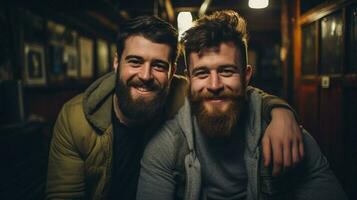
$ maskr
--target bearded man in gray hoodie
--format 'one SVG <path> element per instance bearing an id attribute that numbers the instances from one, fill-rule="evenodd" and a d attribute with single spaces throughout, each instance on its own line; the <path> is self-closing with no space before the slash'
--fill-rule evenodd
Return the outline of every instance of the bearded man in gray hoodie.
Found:
<path id="1" fill-rule="evenodd" d="M 262 116 L 262 97 L 257 89 L 247 86 L 252 76 L 252 68 L 247 63 L 247 33 L 245 20 L 234 11 L 219 11 L 196 21 L 194 26 L 186 32 L 183 41 L 187 67 L 187 76 L 189 80 L 189 92 L 185 103 L 174 119 L 168 122 L 151 141 L 146 148 L 142 161 L 137 196 L 138 200 L 171 200 L 175 199 L 196 200 L 200 199 L 204 200 L 277 199 L 333 199 L 337 200 L 346 199 L 344 192 L 330 168 L 326 159 L 321 153 L 318 146 L 311 136 L 304 130 L 303 135 L 305 157 L 301 163 L 279 176 L 272 176 L 271 170 L 263 165 L 262 146 L 262 136 L 267 127 L 267 122 Z"/>

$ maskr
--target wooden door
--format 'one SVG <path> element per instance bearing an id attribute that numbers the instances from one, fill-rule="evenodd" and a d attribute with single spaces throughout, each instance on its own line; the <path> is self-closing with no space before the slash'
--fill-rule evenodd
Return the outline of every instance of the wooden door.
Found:
<path id="1" fill-rule="evenodd" d="M 357 179 L 357 116 L 357 4 L 357 0 L 331 1 L 314 1 L 313 5 L 310 1 L 295 0 L 294 3 L 290 3 L 290 9 L 294 12 L 290 21 L 293 28 L 290 38 L 294 41 L 292 49 L 294 68 L 294 101 L 304 127 L 314 136 L 330 163 L 332 168 L 337 176 L 340 180 L 350 199 L 357 199 L 355 180 Z"/>

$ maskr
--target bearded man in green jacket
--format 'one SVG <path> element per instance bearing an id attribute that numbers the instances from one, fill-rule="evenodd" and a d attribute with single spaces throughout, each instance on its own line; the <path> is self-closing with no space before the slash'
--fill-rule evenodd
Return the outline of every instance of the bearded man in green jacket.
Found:
<path id="1" fill-rule="evenodd" d="M 137 183 L 140 169 L 140 161 L 144 148 L 151 137 L 166 120 L 171 118 L 183 104 L 187 88 L 187 83 L 185 78 L 175 75 L 176 63 L 178 55 L 177 32 L 173 26 L 156 17 L 138 17 L 128 21 L 120 27 L 120 32 L 117 42 L 117 56 L 113 64 L 116 68 L 115 72 L 110 73 L 98 79 L 83 93 L 73 98 L 63 106 L 55 125 L 50 148 L 46 192 L 46 199 L 135 199 Z M 300 129 L 295 120 L 295 116 L 285 102 L 275 97 L 262 92 L 257 92 L 263 99 L 264 118 L 268 120 L 272 119 L 263 139 L 266 143 L 264 152 L 266 166 L 273 162 L 273 173 L 278 173 L 282 167 L 289 167 L 300 161 L 303 153 Z"/>

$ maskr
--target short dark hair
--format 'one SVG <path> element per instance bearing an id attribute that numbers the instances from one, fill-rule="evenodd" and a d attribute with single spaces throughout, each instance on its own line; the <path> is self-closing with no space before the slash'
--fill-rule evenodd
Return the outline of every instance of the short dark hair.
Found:
<path id="1" fill-rule="evenodd" d="M 209 15 L 203 17 L 199 19 L 194 22 L 194 26 L 185 32 L 181 42 L 182 42 L 184 49 L 184 54 L 187 71 L 188 69 L 189 61 L 189 57 L 190 53 L 195 52 L 199 52 L 203 50 L 208 48 L 217 47 L 223 42 L 233 42 L 235 46 L 239 49 L 241 53 L 242 63 L 243 70 L 247 64 L 247 58 L 248 36 L 246 28 L 246 23 L 245 19 L 240 16 L 237 12 L 230 10 L 224 10 L 222 11 L 217 11 Z"/>
<path id="2" fill-rule="evenodd" d="M 165 21 L 157 17 L 153 16 L 140 16 L 129 20 L 125 22 L 119 26 L 119 33 L 117 37 L 116 43 L 117 47 L 117 51 L 119 58 L 120 58 L 123 51 L 125 42 L 129 37 L 134 36 L 142 36 L 151 41 L 156 43 L 165 44 L 169 45 L 171 49 L 170 55 L 170 59 L 173 64 L 177 61 L 178 53 L 178 36 L 177 31 L 172 25 Z"/>

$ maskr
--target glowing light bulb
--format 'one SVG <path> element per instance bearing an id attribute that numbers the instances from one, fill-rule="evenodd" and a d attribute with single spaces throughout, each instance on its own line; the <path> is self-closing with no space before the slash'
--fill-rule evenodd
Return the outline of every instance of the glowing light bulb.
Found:
<path id="1" fill-rule="evenodd" d="M 249 0 L 248 4 L 250 8 L 256 9 L 260 9 L 265 8 L 269 5 L 269 0 Z"/>
<path id="2" fill-rule="evenodd" d="M 190 12 L 180 12 L 178 15 L 177 20 L 179 35 L 179 41 L 181 38 L 183 33 L 187 30 L 192 27 L 192 20 L 193 20 L 192 16 Z"/>

